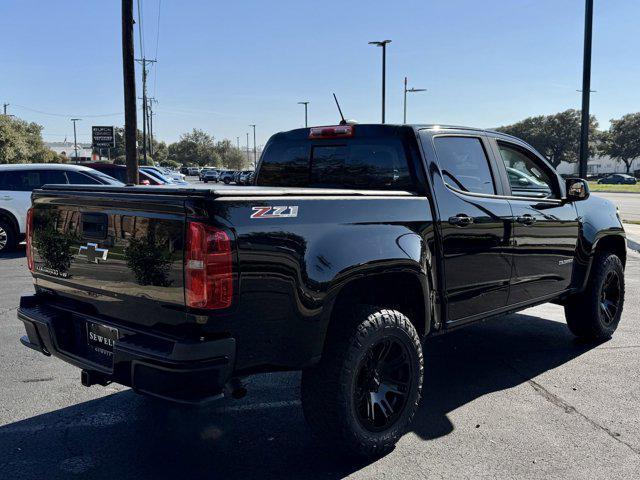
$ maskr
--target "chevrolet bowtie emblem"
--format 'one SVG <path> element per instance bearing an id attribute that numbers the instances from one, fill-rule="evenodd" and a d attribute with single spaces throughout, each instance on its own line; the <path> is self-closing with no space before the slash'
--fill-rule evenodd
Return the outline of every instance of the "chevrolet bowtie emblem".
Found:
<path id="1" fill-rule="evenodd" d="M 79 251 L 79 255 L 85 255 L 88 262 L 99 264 L 99 260 L 106 261 L 108 254 L 108 249 L 98 248 L 98 245 L 95 243 L 87 243 L 87 246 L 80 246 Z"/>

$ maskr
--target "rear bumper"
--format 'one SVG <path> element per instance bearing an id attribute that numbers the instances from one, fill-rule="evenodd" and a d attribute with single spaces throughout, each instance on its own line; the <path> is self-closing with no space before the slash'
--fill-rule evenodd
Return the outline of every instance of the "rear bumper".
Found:
<path id="1" fill-rule="evenodd" d="M 237 342 L 232 338 L 204 341 L 178 340 L 138 331 L 43 302 L 41 298 L 35 295 L 22 297 L 17 314 L 25 326 L 26 334 L 20 339 L 24 345 L 46 355 L 53 355 L 85 371 L 82 378 L 91 378 L 102 384 L 113 382 L 132 387 L 136 391 L 176 402 L 192 404 L 202 404 L 222 397 L 225 386 L 232 376 Z M 87 321 L 113 327 L 119 330 L 119 339 L 114 342 L 112 355 L 97 351 L 87 343 L 86 330 Z"/>

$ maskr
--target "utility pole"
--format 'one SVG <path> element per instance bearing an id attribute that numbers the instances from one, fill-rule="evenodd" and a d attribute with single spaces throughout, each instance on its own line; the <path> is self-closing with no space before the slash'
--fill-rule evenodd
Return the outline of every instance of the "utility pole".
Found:
<path id="1" fill-rule="evenodd" d="M 583 73 L 582 96 L 581 121 L 581 129 L 579 159 L 579 178 L 587 179 L 587 171 L 589 135 L 589 121 L 590 93 L 591 61 L 592 39 L 593 7 L 593 0 L 586 0 L 585 7 L 584 51 L 583 52 Z"/>
<path id="2" fill-rule="evenodd" d="M 122 0 L 122 41 L 123 63 L 124 96 L 125 118 L 125 143 L 126 153 L 127 183 L 132 184 L 139 184 L 139 179 L 136 139 L 137 124 L 135 81 L 134 46 L 133 27 L 133 0 Z"/>
<path id="3" fill-rule="evenodd" d="M 149 121 L 149 151 L 152 158 L 154 154 L 153 145 L 153 137 L 154 139 L 153 130 L 153 115 L 154 117 L 153 108 L 153 103 L 157 103 L 155 97 L 148 97 L 148 107 L 149 115 L 148 113 Z"/>
<path id="4" fill-rule="evenodd" d="M 404 107 L 403 124 L 406 124 L 407 110 L 407 93 L 420 92 L 426 91 L 426 89 L 419 89 L 413 88 L 407 89 L 407 78 L 405 75 L 404 82 Z"/>
<path id="5" fill-rule="evenodd" d="M 385 40 L 381 41 L 375 41 L 367 42 L 371 45 L 377 46 L 382 48 L 382 122 L 380 123 L 385 124 L 385 113 L 386 81 L 386 48 L 387 44 L 391 43 L 391 40 Z"/>
<path id="6" fill-rule="evenodd" d="M 300 101 L 302 102 L 298 102 L 298 104 L 304 105 L 305 115 L 305 128 L 309 127 L 308 126 L 308 104 L 311 102 L 307 101 Z"/>
<path id="7" fill-rule="evenodd" d="M 11 104 L 7 103 L 3 103 L 3 113 L 6 117 L 7 113 L 7 107 Z"/>
<path id="8" fill-rule="evenodd" d="M 73 122 L 74 138 L 74 146 L 75 158 L 75 162 L 78 163 L 78 152 L 77 141 L 76 126 L 76 122 L 82 120 L 79 118 L 72 118 L 71 121 Z"/>
<path id="9" fill-rule="evenodd" d="M 237 136 L 237 148 L 239 152 L 240 150 L 240 138 L 241 137 Z"/>
<path id="10" fill-rule="evenodd" d="M 246 136 L 246 156 L 247 162 L 250 162 L 249 149 L 249 134 L 247 131 Z"/>
<path id="11" fill-rule="evenodd" d="M 148 138 L 147 134 L 148 114 L 148 108 L 146 87 L 147 77 L 147 69 L 146 67 L 148 63 L 155 63 L 157 60 L 151 60 L 144 58 L 135 60 L 142 65 L 142 86 L 143 119 L 143 154 L 144 164 L 147 165 L 147 144 Z"/>
<path id="12" fill-rule="evenodd" d="M 257 164 L 257 159 L 256 140 L 256 126 L 257 125 L 253 124 L 252 125 L 248 125 L 253 128 L 253 149 L 254 165 L 254 169 L 256 168 Z"/>

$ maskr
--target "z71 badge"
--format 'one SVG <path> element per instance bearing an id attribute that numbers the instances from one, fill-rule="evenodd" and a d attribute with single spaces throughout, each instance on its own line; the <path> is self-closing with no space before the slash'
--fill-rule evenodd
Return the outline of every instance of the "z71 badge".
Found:
<path id="1" fill-rule="evenodd" d="M 286 218 L 297 217 L 298 211 L 298 206 L 266 206 L 262 207 L 252 207 L 253 213 L 250 218 L 254 219 L 261 218 Z"/>

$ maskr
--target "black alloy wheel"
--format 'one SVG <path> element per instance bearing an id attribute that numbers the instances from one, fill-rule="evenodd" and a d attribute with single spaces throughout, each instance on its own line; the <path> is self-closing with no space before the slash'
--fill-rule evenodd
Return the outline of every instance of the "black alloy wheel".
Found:
<path id="1" fill-rule="evenodd" d="M 362 360 L 358 370 L 355 388 L 354 402 L 358 420 L 365 429 L 374 432 L 384 431 L 394 424 L 401 415 L 405 407 L 412 376 L 412 370 L 409 353 L 405 345 L 399 341 L 392 338 L 387 338 L 381 340 L 370 348 Z"/>
<path id="2" fill-rule="evenodd" d="M 610 270 L 607 274 L 601 288 L 600 297 L 600 311 L 604 323 L 608 325 L 612 323 L 616 317 L 619 307 L 621 295 L 621 284 L 619 274 L 614 270 Z"/>

